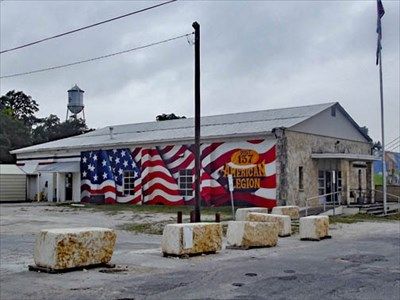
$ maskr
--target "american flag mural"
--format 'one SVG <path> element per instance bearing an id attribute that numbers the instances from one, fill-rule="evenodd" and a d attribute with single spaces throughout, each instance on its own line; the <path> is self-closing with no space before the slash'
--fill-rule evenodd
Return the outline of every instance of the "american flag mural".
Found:
<path id="1" fill-rule="evenodd" d="M 129 194 L 125 193 L 126 186 L 124 181 L 124 177 L 128 173 L 133 180 L 140 178 L 140 170 L 132 158 L 131 153 L 129 149 L 115 149 L 111 150 L 102 150 L 81 152 L 81 160 L 80 164 L 81 176 L 81 193 L 83 202 L 89 202 L 91 196 L 98 195 L 105 195 L 105 203 L 110 203 L 121 202 L 127 202 L 136 203 L 141 200 L 140 193 L 141 193 L 140 186 L 135 187 L 132 184 L 133 190 L 128 186 Z"/>
<path id="2" fill-rule="evenodd" d="M 172 205 L 192 205 L 194 201 L 193 185 L 194 159 L 193 145 L 171 145 L 159 147 L 105 150 L 81 152 L 82 201 L 90 201 L 91 196 L 104 194 L 107 203 L 157 204 Z M 201 196 L 203 205 L 210 206 L 230 205 L 230 196 L 228 188 L 228 175 L 232 175 L 234 180 L 234 200 L 236 205 L 242 205 L 272 207 L 276 205 L 276 150 L 275 141 L 265 139 L 234 142 L 225 142 L 206 144 L 201 145 Z M 126 174 L 130 175 L 129 182 L 123 178 Z"/>

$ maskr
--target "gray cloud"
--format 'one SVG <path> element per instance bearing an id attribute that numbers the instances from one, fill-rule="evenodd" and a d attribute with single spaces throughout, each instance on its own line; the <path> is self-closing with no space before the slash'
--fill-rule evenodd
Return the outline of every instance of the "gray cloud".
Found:
<path id="1" fill-rule="evenodd" d="M 367 125 L 374 140 L 380 139 L 378 68 L 375 66 L 376 28 L 376 9 L 374 1 L 250 1 L 224 1 L 210 2 L 181 1 L 154 10 L 72 35 L 1 56 L 1 75 L 66 63 L 142 45 L 192 31 L 191 24 L 196 20 L 201 24 L 202 38 L 202 114 L 214 114 L 273 108 L 334 101 L 339 101 L 361 126 Z M 163 112 L 172 112 L 189 116 L 193 115 L 193 48 L 184 39 L 98 62 L 29 76 L 1 80 L 1 94 L 11 89 L 22 90 L 31 95 L 39 102 L 42 116 L 55 113 L 62 118 L 66 112 L 66 90 L 76 83 L 85 90 L 85 109 L 88 123 L 90 127 L 154 120 L 156 115 Z M 119 1 L 39 1 L 21 2 L 2 1 L 1 6 L 1 49 L 7 48 L 141 8 L 157 2 Z M 386 11 L 383 21 L 383 40 L 386 129 L 388 141 L 399 136 L 399 72 L 399 7 L 398 1 L 383 1 Z"/>

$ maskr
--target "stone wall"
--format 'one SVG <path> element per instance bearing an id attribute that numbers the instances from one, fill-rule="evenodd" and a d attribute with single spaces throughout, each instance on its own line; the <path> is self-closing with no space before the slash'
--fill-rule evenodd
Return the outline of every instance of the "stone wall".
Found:
<path id="1" fill-rule="evenodd" d="M 311 153 L 338 153 L 371 154 L 371 144 L 366 143 L 309 134 L 285 130 L 283 137 L 277 140 L 277 174 L 278 192 L 277 190 L 278 201 L 278 205 L 292 205 L 305 206 L 306 199 L 318 195 L 318 172 L 321 162 L 316 159 L 311 159 Z M 342 171 L 344 173 L 348 170 L 348 178 L 342 175 L 342 183 L 351 188 L 358 188 L 358 169 L 354 169 L 349 161 L 337 160 L 326 160 L 322 163 L 328 164 L 332 164 L 332 167 Z M 303 189 L 299 190 L 299 166 L 303 166 Z M 366 174 L 363 174 L 363 187 L 367 189 Z M 313 207 L 318 204 L 318 198 L 308 204 Z M 367 168 L 363 168 L 365 173 Z"/>

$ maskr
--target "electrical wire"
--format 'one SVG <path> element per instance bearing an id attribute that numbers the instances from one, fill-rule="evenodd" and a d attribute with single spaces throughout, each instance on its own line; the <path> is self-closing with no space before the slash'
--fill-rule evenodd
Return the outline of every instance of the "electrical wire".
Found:
<path id="1" fill-rule="evenodd" d="M 385 147 L 386 148 L 385 151 L 392 151 L 398 149 L 396 148 L 400 148 L 400 140 L 399 142 L 388 147 L 387 148 Z"/>
<path id="2" fill-rule="evenodd" d="M 188 33 L 182 35 L 176 36 L 171 38 L 141 46 L 117 52 L 96 57 L 78 61 L 66 64 L 49 67 L 35 70 L 26 72 L 12 74 L 8 75 L 0 76 L 0 79 L 9 78 L 20 76 L 28 75 L 52 70 L 68 67 L 76 65 L 94 61 L 115 56 L 117 55 L 124 54 L 130 52 L 147 48 L 165 43 L 182 38 L 192 35 L 194 33 Z"/>
<path id="3" fill-rule="evenodd" d="M 391 141 L 384 146 L 389 146 L 391 144 L 395 142 L 397 143 L 400 138 L 400 136 L 396 138 Z"/>
<path id="4" fill-rule="evenodd" d="M 3 50 L 0 51 L 0 54 L 13 51 L 30 46 L 44 42 L 53 39 L 57 38 L 84 30 L 90 28 L 104 24 L 110 22 L 123 18 L 143 12 L 168 4 L 178 1 L 176 0 L 169 0 L 169 1 L 148 7 L 135 11 L 122 15 L 109 19 L 89 25 L 72 30 L 63 33 L 48 37 L 32 42 L 15 47 L 9 49 Z"/>

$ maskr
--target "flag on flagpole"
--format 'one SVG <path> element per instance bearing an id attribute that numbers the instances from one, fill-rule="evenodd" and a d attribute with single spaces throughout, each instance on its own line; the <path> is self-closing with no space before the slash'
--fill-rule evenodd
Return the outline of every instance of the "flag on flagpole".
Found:
<path id="1" fill-rule="evenodd" d="M 385 13 L 385 11 L 381 0 L 377 0 L 377 27 L 376 31 L 378 35 L 377 40 L 376 60 L 376 65 L 378 65 L 380 52 L 382 48 L 381 45 L 382 34 L 381 19 Z"/>

